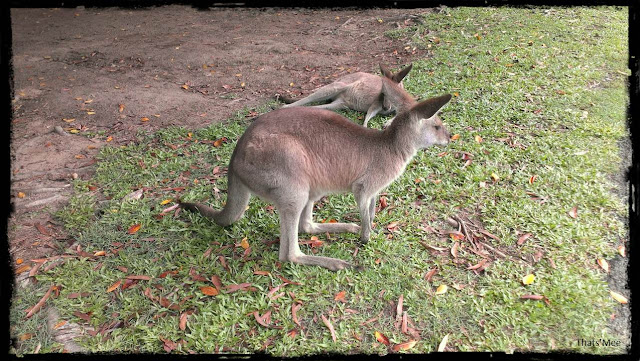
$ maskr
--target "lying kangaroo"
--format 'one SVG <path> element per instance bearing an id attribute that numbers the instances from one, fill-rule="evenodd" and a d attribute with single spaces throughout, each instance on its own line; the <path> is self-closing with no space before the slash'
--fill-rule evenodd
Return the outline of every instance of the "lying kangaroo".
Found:
<path id="1" fill-rule="evenodd" d="M 252 193 L 274 203 L 280 215 L 280 233 L 279 260 L 302 264 L 322 266 L 334 271 L 351 266 L 348 262 L 333 258 L 305 255 L 299 248 L 298 233 L 361 232 L 360 239 L 363 243 L 369 239 L 377 194 L 399 176 L 418 150 L 433 145 L 447 145 L 451 136 L 436 113 L 451 99 L 451 95 L 436 97 L 418 103 L 391 79 L 382 78 L 382 94 L 399 106 L 397 115 L 391 125 L 382 131 L 363 127 L 332 111 L 308 107 L 282 108 L 262 115 L 255 119 L 238 141 L 228 168 L 228 195 L 226 204 L 220 212 L 200 203 L 180 203 L 183 208 L 201 213 L 223 227 L 235 222 L 243 215 Z M 312 219 L 313 204 L 325 194 L 352 191 L 359 206 L 361 225 L 349 223 L 314 223 Z"/>
<path id="2" fill-rule="evenodd" d="M 367 126 L 369 120 L 379 113 L 385 115 L 395 111 L 396 105 L 391 102 L 388 98 L 382 96 L 382 82 L 380 76 L 362 72 L 357 72 L 343 77 L 332 83 L 320 88 L 310 95 L 283 107 L 287 107 L 302 106 L 307 104 L 331 99 L 332 103 L 317 105 L 314 107 L 326 109 L 335 110 L 348 108 L 366 113 L 363 126 Z M 380 64 L 382 74 L 402 86 L 402 80 L 412 68 L 412 64 L 394 74 L 385 66 Z"/>

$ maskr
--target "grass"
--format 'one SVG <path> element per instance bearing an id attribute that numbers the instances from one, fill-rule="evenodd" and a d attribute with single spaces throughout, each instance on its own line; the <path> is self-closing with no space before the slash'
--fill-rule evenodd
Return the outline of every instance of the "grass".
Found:
<path id="1" fill-rule="evenodd" d="M 17 289 L 11 312 L 12 335 L 23 339 L 12 351 L 21 354 L 63 351 L 46 330 L 43 311 L 24 321 L 24 310 L 36 303 L 51 284 L 59 286 L 59 295 L 48 300 L 68 322 L 76 322 L 103 332 L 78 340 L 91 351 L 145 352 L 250 353 L 265 351 L 273 355 L 292 356 L 332 352 L 385 354 L 393 351 L 376 339 L 375 332 L 385 334 L 393 345 L 416 339 L 414 347 L 402 352 L 426 353 L 435 351 L 444 336 L 448 335 L 447 351 L 624 353 L 628 342 L 610 329 L 607 323 L 616 306 L 597 260 L 616 258 L 616 248 L 625 238 L 626 201 L 613 194 L 615 174 L 621 172 L 617 141 L 625 137 L 627 9 L 601 8 L 455 8 L 425 15 L 424 24 L 388 32 L 389 37 L 412 37 L 413 44 L 430 50 L 430 57 L 416 62 L 404 85 L 409 92 L 421 98 L 452 92 L 456 97 L 441 114 L 451 133 L 460 136 L 445 149 L 433 148 L 419 153 L 400 178 L 383 192 L 389 206 L 376 215 L 376 228 L 368 245 L 359 248 L 355 234 L 320 235 L 321 247 L 302 246 L 305 252 L 351 260 L 364 269 L 336 272 L 277 261 L 278 212 L 254 197 L 243 219 L 224 229 L 201 217 L 187 212 L 159 214 L 177 198 L 205 201 L 219 209 L 225 201 L 226 177 L 218 171 L 226 167 L 236 140 L 250 122 L 247 109 L 220 124 L 197 130 L 170 128 L 154 134 L 141 133 L 135 145 L 102 148 L 95 178 L 75 183 L 75 196 L 59 215 L 85 253 L 36 276 L 37 284 Z M 314 215 L 321 220 L 358 221 L 353 195 L 334 195 L 319 202 Z M 476 254 L 470 242 L 460 242 L 456 258 L 450 252 L 456 240 L 437 230 L 455 230 L 445 219 L 457 215 L 475 230 L 475 240 L 488 246 Z M 226 285 L 249 283 L 252 288 L 208 297 L 203 291 L 215 274 Z M 416 333 L 406 335 L 395 324 L 399 297 Z M 620 340 L 618 347 L 584 346 L 579 340 Z M 252 313 L 270 313 L 271 329 L 260 325 Z M 124 200 L 125 196 L 138 189 L 145 190 L 142 199 Z M 488 263 L 481 273 L 467 269 L 484 259 Z M 534 273 L 536 282 L 525 287 L 520 279 Z M 323 316 L 334 326 L 337 339 L 334 343 Z M 544 295 L 544 300 L 521 300 L 520 295 Z M 385 120 L 377 116 L 369 125 L 378 129 Z M 515 244 L 525 232 L 532 235 L 523 245 Z M 298 307 L 299 327 L 292 318 L 292 307 Z M 149 276 L 140 281 L 126 281 L 129 275 Z M 447 293 L 435 294 L 439 285 L 448 285 Z M 345 112 L 351 119 L 362 119 L 361 113 Z M 275 105 L 270 103 L 255 111 L 263 113 Z M 211 143 L 224 137 L 228 139 L 217 147 Z M 496 239 L 481 235 L 480 229 L 493 234 Z M 107 290 L 118 281 L 122 284 L 112 292 Z M 287 285 L 281 277 L 301 284 Z M 140 225 L 138 232 L 127 232 L 135 225 Z M 436 268 L 430 281 L 424 276 Z M 568 214 L 576 206 L 577 218 Z M 188 321 L 180 328 L 180 315 Z M 76 248 L 66 251 L 78 256 Z"/>

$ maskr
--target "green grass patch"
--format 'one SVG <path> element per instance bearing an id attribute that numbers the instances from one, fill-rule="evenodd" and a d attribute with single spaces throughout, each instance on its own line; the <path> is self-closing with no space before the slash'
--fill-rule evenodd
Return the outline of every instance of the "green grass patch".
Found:
<path id="1" fill-rule="evenodd" d="M 219 124 L 197 130 L 171 128 L 152 134 L 141 133 L 135 145 L 102 148 L 95 178 L 75 184 L 76 195 L 59 215 L 85 253 L 37 276 L 38 284 L 17 289 L 11 314 L 13 335 L 35 334 L 15 347 L 15 353 L 31 353 L 38 346 L 55 353 L 62 349 L 47 332 L 40 314 L 25 322 L 24 310 L 36 303 L 50 285 L 56 284 L 61 292 L 47 302 L 58 309 L 62 319 L 90 326 L 98 334 L 85 336 L 78 341 L 91 351 L 144 352 L 251 353 L 263 351 L 285 357 L 331 352 L 384 354 L 392 351 L 375 338 L 376 331 L 387 336 L 392 345 L 417 339 L 414 348 L 400 352 L 426 353 L 435 351 L 443 337 L 448 334 L 447 350 L 525 352 L 569 351 L 600 354 L 623 353 L 627 342 L 607 327 L 616 303 L 610 296 L 605 273 L 595 264 L 598 258 L 612 259 L 621 240 L 625 238 L 626 201 L 615 196 L 613 175 L 621 171 L 617 141 L 625 137 L 627 9 L 601 8 L 455 8 L 425 15 L 424 24 L 389 32 L 388 36 L 411 36 L 416 45 L 430 50 L 428 58 L 416 62 L 405 82 L 405 89 L 420 98 L 455 92 L 455 98 L 441 115 L 451 132 L 460 136 L 445 149 L 433 148 L 420 152 L 399 179 L 383 191 L 389 206 L 375 216 L 376 225 L 369 244 L 359 248 L 355 234 L 320 235 L 321 247 L 302 246 L 305 252 L 350 260 L 364 269 L 335 272 L 277 261 L 278 214 L 266 203 L 254 197 L 243 219 L 224 229 L 196 214 L 163 212 L 176 199 L 204 201 L 219 209 L 226 199 L 226 167 L 235 143 L 250 122 L 246 110 Z M 315 219 L 358 221 L 357 209 L 352 195 L 331 195 L 316 206 Z M 476 243 L 461 242 L 455 258 L 450 251 L 456 241 L 443 232 L 456 229 L 445 221 L 451 216 L 465 219 Z M 239 290 L 208 297 L 202 287 L 212 287 L 211 277 L 218 276 L 223 286 L 251 284 Z M 396 321 L 396 307 L 401 296 L 411 331 L 404 334 Z M 580 340 L 620 340 L 619 347 L 586 347 Z M 261 316 L 269 313 L 268 328 L 257 322 L 254 312 Z M 140 199 L 124 199 L 139 188 L 145 191 Z M 337 339 L 334 343 L 323 316 L 333 325 Z M 535 283 L 523 286 L 522 277 L 535 274 Z M 521 295 L 544 295 L 543 300 L 522 300 Z M 369 125 L 379 128 L 385 119 L 376 116 Z M 532 235 L 523 245 L 515 244 L 525 232 Z M 255 111 L 263 113 L 278 105 L 270 103 Z M 486 261 L 481 273 L 468 268 Z M 448 285 L 447 293 L 435 294 L 439 285 Z M 135 282 L 126 276 L 149 276 Z M 343 112 L 355 120 L 362 114 Z M 428 281 L 425 276 L 436 268 L 437 272 Z M 292 318 L 296 307 L 299 325 Z M 568 214 L 576 206 L 577 218 Z M 301 284 L 287 284 L 284 278 Z"/>

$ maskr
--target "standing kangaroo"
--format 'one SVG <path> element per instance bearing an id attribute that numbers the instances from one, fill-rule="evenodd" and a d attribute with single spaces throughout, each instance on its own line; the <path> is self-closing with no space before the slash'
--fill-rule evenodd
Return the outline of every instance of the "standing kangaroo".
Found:
<path id="1" fill-rule="evenodd" d="M 394 111 L 397 106 L 388 98 L 383 96 L 382 91 L 382 81 L 380 76 L 362 72 L 357 72 L 343 77 L 330 84 L 323 86 L 307 97 L 286 105 L 282 107 L 286 107 L 302 106 L 307 104 L 332 99 L 331 103 L 314 106 L 320 108 L 334 110 L 349 108 L 357 111 L 366 112 L 366 114 L 363 126 L 367 126 L 369 120 L 379 113 L 384 115 L 389 114 Z M 385 65 L 380 64 L 380 66 L 383 76 L 396 82 L 402 87 L 402 81 L 412 68 L 412 63 L 396 73 L 392 73 Z"/>
<path id="2" fill-rule="evenodd" d="M 449 94 L 417 102 L 391 79 L 382 78 L 382 94 L 399 106 L 397 115 L 391 125 L 382 131 L 363 127 L 332 111 L 308 107 L 284 108 L 264 114 L 255 119 L 238 141 L 228 168 L 228 193 L 226 205 L 220 212 L 200 203 L 180 203 L 183 208 L 201 213 L 223 227 L 238 220 L 244 213 L 252 193 L 274 203 L 280 218 L 279 260 L 319 266 L 335 271 L 351 266 L 348 262 L 333 258 L 305 255 L 299 248 L 298 233 L 361 232 L 360 239 L 364 244 L 369 239 L 377 194 L 399 176 L 418 150 L 433 145 L 447 145 L 451 136 L 436 113 L 452 98 Z M 361 225 L 349 223 L 314 223 L 312 219 L 313 204 L 325 194 L 353 191 L 359 208 Z"/>

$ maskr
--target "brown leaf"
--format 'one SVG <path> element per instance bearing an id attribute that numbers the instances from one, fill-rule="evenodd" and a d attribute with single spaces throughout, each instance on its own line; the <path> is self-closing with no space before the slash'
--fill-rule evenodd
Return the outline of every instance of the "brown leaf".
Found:
<path id="1" fill-rule="evenodd" d="M 208 296 L 215 296 L 219 294 L 219 292 L 216 288 L 209 286 L 203 286 L 201 287 L 200 288 L 201 292 Z"/>
<path id="2" fill-rule="evenodd" d="M 277 277 L 281 279 L 284 282 L 288 284 L 297 285 L 301 285 L 301 283 L 297 282 L 291 281 L 280 275 L 277 275 Z"/>
<path id="3" fill-rule="evenodd" d="M 394 345 L 392 348 L 392 350 L 396 352 L 400 351 L 404 351 L 413 348 L 417 342 L 416 340 L 411 340 L 406 342 Z"/>
<path id="4" fill-rule="evenodd" d="M 127 234 L 134 234 L 140 230 L 141 226 L 141 224 L 133 224 L 135 225 L 130 226 L 127 232 L 129 233 Z"/>
<path id="5" fill-rule="evenodd" d="M 222 137 L 222 138 L 218 139 L 212 143 L 214 147 L 219 147 L 225 142 L 228 140 L 226 137 Z"/>
<path id="6" fill-rule="evenodd" d="M 29 309 L 27 312 L 26 318 L 30 318 L 31 316 L 39 311 L 46 302 L 49 297 L 50 297 L 51 293 L 55 288 L 56 290 L 56 286 L 51 286 L 45 294 L 39 301 L 36 305 Z"/>
<path id="7" fill-rule="evenodd" d="M 79 311 L 75 311 L 74 310 L 73 315 L 89 323 L 91 320 L 91 318 L 92 312 L 84 313 Z"/>
<path id="8" fill-rule="evenodd" d="M 576 219 L 577 217 L 577 206 L 574 206 L 568 213 L 568 214 L 571 218 Z"/>
<path id="9" fill-rule="evenodd" d="M 530 233 L 525 233 L 519 237 L 517 241 L 517 245 L 522 245 L 526 240 L 532 236 L 532 234 Z"/>
<path id="10" fill-rule="evenodd" d="M 280 329 L 284 328 L 281 326 L 271 325 L 270 322 L 271 310 L 268 310 L 264 315 L 260 316 L 258 312 L 259 311 L 254 311 L 253 314 L 254 317 L 259 324 L 265 327 L 275 329 Z"/>
<path id="11" fill-rule="evenodd" d="M 270 272 L 269 271 L 255 270 L 253 274 L 255 275 L 259 275 L 266 276 L 270 275 Z"/>
<path id="12" fill-rule="evenodd" d="M 129 275 L 125 277 L 126 279 L 135 280 L 143 280 L 147 281 L 151 280 L 151 278 L 150 276 L 142 275 Z"/>
<path id="13" fill-rule="evenodd" d="M 345 302 L 346 302 L 345 299 L 346 292 L 345 291 L 341 291 L 337 293 L 334 298 L 334 301 Z"/>
<path id="14" fill-rule="evenodd" d="M 431 282 L 432 277 L 437 273 L 437 268 L 436 268 L 429 270 L 425 275 L 425 277 L 424 277 L 427 282 Z"/>
<path id="15" fill-rule="evenodd" d="M 376 331 L 375 332 L 374 334 L 377 341 L 386 345 L 387 346 L 391 345 L 390 344 L 389 338 L 380 332 Z"/>
<path id="16" fill-rule="evenodd" d="M 388 207 L 388 202 L 386 197 L 382 196 L 381 196 L 379 200 L 380 206 L 380 211 Z"/>
<path id="17" fill-rule="evenodd" d="M 118 280 L 107 289 L 107 293 L 113 292 L 116 289 L 121 285 L 122 281 L 123 280 Z"/>
<path id="18" fill-rule="evenodd" d="M 454 240 L 464 240 L 464 235 L 462 232 L 458 231 L 448 231 L 450 238 Z"/>
<path id="19" fill-rule="evenodd" d="M 187 319 L 190 314 L 192 314 L 193 311 L 186 311 L 182 313 L 181 312 L 179 319 L 179 329 L 183 331 L 187 330 L 186 329 Z"/>
<path id="20" fill-rule="evenodd" d="M 527 295 L 521 295 L 520 298 L 521 299 L 540 300 L 542 300 L 546 297 L 542 295 L 529 294 Z"/>
<path id="21" fill-rule="evenodd" d="M 235 292 L 240 290 L 245 291 L 246 291 L 250 290 L 251 286 L 251 283 L 243 283 L 239 284 L 234 284 L 228 285 L 224 287 L 226 289 L 226 293 L 230 293 Z"/>
<path id="22" fill-rule="evenodd" d="M 190 271 L 189 272 L 190 277 L 195 281 L 208 282 L 209 280 L 205 277 L 201 275 L 196 272 L 194 267 L 191 267 Z"/>
<path id="23" fill-rule="evenodd" d="M 35 223 L 34 225 L 38 231 L 42 234 L 46 236 L 51 236 L 50 232 L 44 226 L 39 223 Z"/>
<path id="24" fill-rule="evenodd" d="M 160 339 L 163 343 L 163 349 L 168 353 L 169 353 L 175 349 L 176 349 L 177 345 L 177 343 L 173 341 L 160 337 Z"/>
<path id="25" fill-rule="evenodd" d="M 459 242 L 455 242 L 451 249 L 451 254 L 455 259 L 458 255 L 458 249 L 460 245 Z"/>
<path id="26" fill-rule="evenodd" d="M 468 267 L 467 270 L 476 270 L 483 267 L 487 261 L 486 259 L 483 259 L 475 265 Z"/>
<path id="27" fill-rule="evenodd" d="M 292 305 L 292 316 L 293 322 L 299 326 L 300 327 L 302 327 L 297 317 L 297 312 L 302 306 L 302 304 L 297 302 Z"/>
<path id="28" fill-rule="evenodd" d="M 211 277 L 211 281 L 217 289 L 217 290 L 221 292 L 222 290 L 222 283 L 220 277 L 216 275 L 212 275 Z"/>
<path id="29" fill-rule="evenodd" d="M 597 259 L 597 262 L 600 267 L 606 272 L 609 273 L 609 269 L 610 270 L 608 262 L 604 259 Z"/>
<path id="30" fill-rule="evenodd" d="M 333 326 L 329 320 L 323 315 L 321 315 L 321 318 L 323 322 L 329 330 L 330 332 L 334 343 L 337 342 L 337 339 L 335 331 Z"/>

